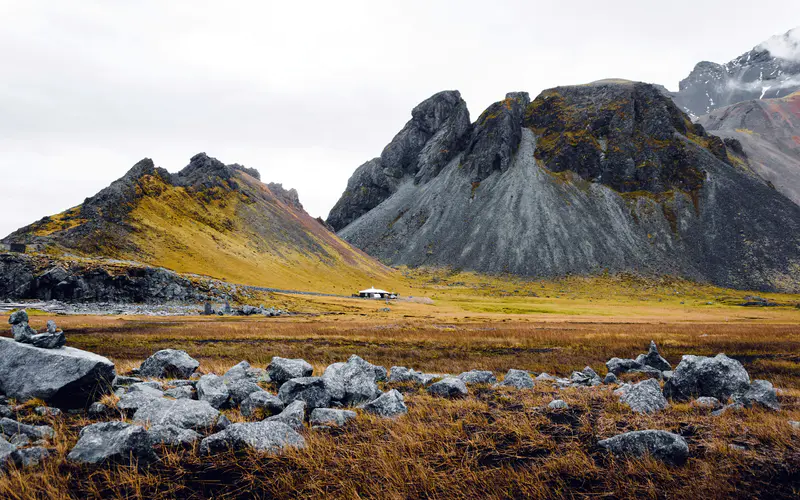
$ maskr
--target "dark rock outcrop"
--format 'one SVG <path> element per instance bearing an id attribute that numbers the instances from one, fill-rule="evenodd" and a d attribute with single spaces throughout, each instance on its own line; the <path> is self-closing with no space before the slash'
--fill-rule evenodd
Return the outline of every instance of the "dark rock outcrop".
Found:
<path id="1" fill-rule="evenodd" d="M 115 365 L 106 358 L 92 353 L 68 347 L 63 347 L 56 349 L 41 349 L 28 344 L 22 344 L 6 338 L 0 338 L 0 392 L 21 401 L 38 398 L 55 407 L 67 409 L 74 408 L 85 408 L 105 394 L 109 392 L 115 376 Z"/>

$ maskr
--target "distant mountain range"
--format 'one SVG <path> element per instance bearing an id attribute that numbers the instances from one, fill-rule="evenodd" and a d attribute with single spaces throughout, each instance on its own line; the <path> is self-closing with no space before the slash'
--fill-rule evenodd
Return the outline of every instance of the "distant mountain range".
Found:
<path id="1" fill-rule="evenodd" d="M 698 63 L 688 77 L 680 82 L 678 92 L 673 95 L 676 104 L 693 118 L 708 114 L 717 109 L 743 101 L 784 97 L 800 90 L 800 26 L 782 35 L 775 36 L 753 48 L 753 49 L 725 64 L 721 64 L 705 61 Z"/>
<path id="2" fill-rule="evenodd" d="M 155 166 L 150 158 L 140 161 L 124 176 L 78 206 L 59 214 L 48 217 L 16 231 L 1 241 L 36 245 L 51 255 L 71 255 L 129 260 L 182 272 L 205 275 L 235 283 L 301 290 L 349 293 L 371 283 L 389 279 L 392 271 L 342 240 L 305 212 L 295 190 L 285 190 L 280 184 L 262 184 L 258 171 L 235 164 L 227 165 L 202 153 L 192 157 L 189 164 L 176 175 Z"/>
<path id="3" fill-rule="evenodd" d="M 358 168 L 327 220 L 341 237 L 390 265 L 443 266 L 487 272 L 549 277 L 575 273 L 632 272 L 677 275 L 729 287 L 800 292 L 800 208 L 753 172 L 739 143 L 707 134 L 702 125 L 694 124 L 658 86 L 624 81 L 602 81 L 587 85 L 551 88 L 531 102 L 526 92 L 512 93 L 490 107 L 472 124 L 465 104 L 457 90 L 438 93 L 414 108 L 411 119 L 378 156 Z"/>

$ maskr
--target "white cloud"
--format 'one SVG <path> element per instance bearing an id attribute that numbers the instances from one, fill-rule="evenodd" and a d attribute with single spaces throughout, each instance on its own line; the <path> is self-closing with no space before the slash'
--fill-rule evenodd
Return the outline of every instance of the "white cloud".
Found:
<path id="1" fill-rule="evenodd" d="M 768 51 L 774 57 L 793 62 L 800 62 L 800 27 L 793 29 L 782 35 L 776 35 L 757 46 Z"/>

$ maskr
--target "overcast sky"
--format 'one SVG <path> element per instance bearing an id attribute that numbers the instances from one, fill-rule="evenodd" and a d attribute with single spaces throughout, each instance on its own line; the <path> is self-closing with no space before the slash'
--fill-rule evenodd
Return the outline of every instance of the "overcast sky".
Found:
<path id="1" fill-rule="evenodd" d="M 74 1 L 0 0 L 0 236 L 37 219 L 77 205 L 116 179 L 144 156 L 172 172 L 181 169 L 195 153 L 204 151 L 226 163 L 239 163 L 260 170 L 263 180 L 298 189 L 302 203 L 313 216 L 327 216 L 356 166 L 377 155 L 409 118 L 412 107 L 439 90 L 460 89 L 473 118 L 508 91 L 529 90 L 532 98 L 545 88 L 611 77 L 660 83 L 673 90 L 700 59 L 725 63 L 766 39 L 796 26 L 797 0 L 772 0 L 767 7 L 751 0 L 587 1 L 482 0 L 261 1 Z"/>

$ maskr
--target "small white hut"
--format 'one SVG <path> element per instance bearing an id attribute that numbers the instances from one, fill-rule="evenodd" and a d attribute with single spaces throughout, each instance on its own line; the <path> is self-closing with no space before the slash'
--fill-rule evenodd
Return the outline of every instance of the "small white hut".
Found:
<path id="1" fill-rule="evenodd" d="M 371 288 L 364 290 L 358 292 L 358 296 L 362 298 L 385 299 L 396 299 L 397 295 L 394 293 L 372 287 Z"/>

